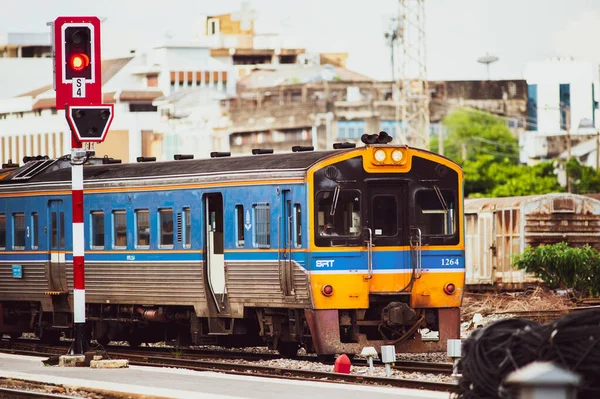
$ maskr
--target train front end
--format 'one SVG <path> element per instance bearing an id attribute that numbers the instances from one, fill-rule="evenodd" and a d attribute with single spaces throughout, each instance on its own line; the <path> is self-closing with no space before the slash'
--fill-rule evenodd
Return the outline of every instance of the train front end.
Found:
<path id="1" fill-rule="evenodd" d="M 308 179 L 310 216 L 310 259 L 308 263 L 312 292 L 313 308 L 305 311 L 313 348 L 317 354 L 358 353 L 366 346 L 395 345 L 398 352 L 442 351 L 446 349 L 446 340 L 460 337 L 460 311 L 464 282 L 463 195 L 462 171 L 458 165 L 444 157 L 423 150 L 391 145 L 368 145 L 324 160 L 310 169 Z"/>

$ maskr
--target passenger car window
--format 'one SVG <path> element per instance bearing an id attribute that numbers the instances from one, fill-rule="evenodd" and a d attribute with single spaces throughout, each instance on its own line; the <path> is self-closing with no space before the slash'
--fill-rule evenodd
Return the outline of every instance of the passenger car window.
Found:
<path id="1" fill-rule="evenodd" d="M 137 238 L 136 245 L 139 247 L 150 247 L 150 235 L 149 210 L 136 210 L 136 218 Z"/>

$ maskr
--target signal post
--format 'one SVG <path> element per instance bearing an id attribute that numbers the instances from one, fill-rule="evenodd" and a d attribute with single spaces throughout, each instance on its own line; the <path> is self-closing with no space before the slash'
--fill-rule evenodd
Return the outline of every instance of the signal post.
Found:
<path id="1" fill-rule="evenodd" d="M 96 17 L 60 16 L 52 24 L 52 31 L 54 66 L 54 88 L 56 92 L 56 110 L 64 109 L 72 135 L 71 148 L 72 182 L 73 287 L 73 312 L 74 316 L 73 331 L 74 343 L 69 351 L 69 355 L 83 355 L 89 346 L 85 328 L 85 289 L 84 256 L 85 250 L 83 164 L 87 161 L 88 153 L 83 147 L 83 142 L 102 142 L 106 136 L 113 118 L 114 109 L 112 104 L 102 104 L 102 88 L 100 38 L 100 20 Z"/>

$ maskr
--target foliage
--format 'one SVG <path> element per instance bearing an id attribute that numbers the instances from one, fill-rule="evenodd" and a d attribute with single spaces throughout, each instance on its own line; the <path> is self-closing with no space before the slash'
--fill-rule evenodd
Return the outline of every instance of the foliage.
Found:
<path id="1" fill-rule="evenodd" d="M 462 165 L 465 178 L 465 195 L 469 197 L 496 197 L 530 195 L 565 191 L 559 184 L 551 162 L 544 162 L 534 166 L 522 165 L 518 163 L 519 157 L 518 141 L 509 130 L 503 119 L 487 112 L 466 108 L 461 108 L 446 116 L 442 122 L 448 132 L 448 136 L 444 141 L 444 154 Z M 433 151 L 438 151 L 439 147 L 438 137 L 434 137 L 431 141 L 431 147 Z"/>
<path id="2" fill-rule="evenodd" d="M 516 162 L 519 156 L 518 141 L 509 130 L 504 120 L 490 113 L 468 108 L 459 108 L 444 118 L 442 122 L 448 133 L 448 137 L 444 141 L 444 151 L 446 156 L 462 164 L 468 161 L 476 161 L 481 155 L 492 155 L 495 162 L 502 162 L 506 157 Z M 431 143 L 432 150 L 437 152 L 439 148 L 438 138 L 434 138 Z"/>
<path id="3" fill-rule="evenodd" d="M 600 174 L 594 168 L 583 165 L 575 158 L 571 158 L 566 165 L 567 174 L 571 180 L 571 192 L 580 194 L 600 192 Z"/>
<path id="4" fill-rule="evenodd" d="M 548 283 L 550 287 L 572 288 L 580 293 L 592 296 L 600 296 L 600 252 L 587 245 L 581 248 L 570 247 L 565 241 L 551 245 L 543 245 L 536 247 L 527 247 L 522 254 L 517 254 L 513 259 L 512 266 L 533 273 L 539 278 Z"/>

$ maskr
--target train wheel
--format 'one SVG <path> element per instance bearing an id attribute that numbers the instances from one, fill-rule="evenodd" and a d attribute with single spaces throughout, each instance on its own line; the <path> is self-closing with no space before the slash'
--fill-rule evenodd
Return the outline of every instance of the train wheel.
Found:
<path id="1" fill-rule="evenodd" d="M 280 342 L 278 347 L 278 351 L 282 357 L 289 358 L 296 358 L 298 354 L 299 346 L 297 342 Z"/>
<path id="2" fill-rule="evenodd" d="M 53 345 L 58 343 L 60 340 L 61 335 L 62 335 L 60 331 L 50 330 L 44 330 L 41 335 L 40 340 L 41 343 Z"/>

